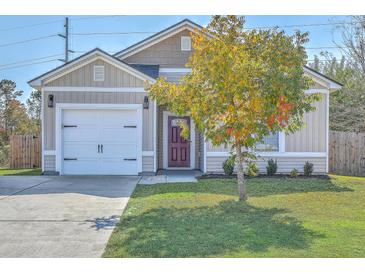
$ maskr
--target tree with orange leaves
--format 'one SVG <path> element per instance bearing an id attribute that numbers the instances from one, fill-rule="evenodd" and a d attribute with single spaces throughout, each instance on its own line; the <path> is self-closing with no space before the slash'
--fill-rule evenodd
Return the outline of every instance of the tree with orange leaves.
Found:
<path id="1" fill-rule="evenodd" d="M 244 18 L 235 16 L 213 16 L 207 27 L 192 34 L 192 42 L 194 50 L 186 66 L 192 69 L 191 73 L 184 76 L 179 84 L 167 82 L 164 78 L 158 79 L 156 83 L 148 87 L 150 96 L 162 105 L 166 105 L 169 110 L 179 115 L 190 115 L 194 121 L 198 130 L 215 145 L 225 144 L 232 146 L 235 150 L 239 197 L 240 201 L 246 200 L 247 196 L 245 184 L 243 164 L 246 160 L 247 152 L 251 149 L 267 135 L 283 130 L 287 132 L 294 132 L 302 126 L 302 118 L 304 113 L 313 110 L 312 103 L 320 98 L 318 94 L 305 95 L 305 90 L 309 88 L 310 80 L 304 76 L 303 67 L 306 62 L 306 54 L 303 45 L 307 40 L 307 34 L 297 33 L 291 36 L 287 35 L 282 31 L 275 30 L 244 30 Z M 183 129 L 182 133 L 186 138 L 189 134 L 187 126 L 182 125 Z"/>

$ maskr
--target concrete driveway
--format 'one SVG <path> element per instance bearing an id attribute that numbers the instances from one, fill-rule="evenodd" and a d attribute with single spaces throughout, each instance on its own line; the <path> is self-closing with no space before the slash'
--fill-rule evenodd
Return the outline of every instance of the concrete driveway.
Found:
<path id="1" fill-rule="evenodd" d="M 101 257 L 110 235 L 119 217 L 122 213 L 140 177 L 108 176 L 77 176 L 72 177 L 20 176 L 2 176 L 0 180 L 0 257 Z"/>

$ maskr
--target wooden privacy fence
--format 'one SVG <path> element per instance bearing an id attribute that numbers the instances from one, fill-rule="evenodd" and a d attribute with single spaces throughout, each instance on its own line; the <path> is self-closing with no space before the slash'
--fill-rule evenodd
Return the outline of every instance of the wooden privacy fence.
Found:
<path id="1" fill-rule="evenodd" d="M 10 169 L 25 168 L 37 168 L 41 166 L 41 148 L 40 140 L 37 136 L 31 135 L 11 135 L 10 138 Z"/>
<path id="2" fill-rule="evenodd" d="M 365 133 L 346 132 L 330 131 L 329 138 L 329 171 L 332 173 L 344 175 L 365 176 Z"/>

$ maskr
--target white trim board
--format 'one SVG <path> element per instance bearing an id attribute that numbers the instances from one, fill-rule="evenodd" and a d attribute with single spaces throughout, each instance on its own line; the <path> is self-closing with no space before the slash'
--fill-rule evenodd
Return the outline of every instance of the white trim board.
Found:
<path id="1" fill-rule="evenodd" d="M 189 73 L 193 70 L 190 68 L 160 68 L 159 71 L 161 73 Z"/>
<path id="2" fill-rule="evenodd" d="M 142 87 L 114 87 L 116 88 L 110 87 L 67 87 L 57 86 L 54 86 L 50 87 L 44 87 L 43 90 L 47 92 L 112 92 L 125 93 L 132 92 L 130 93 L 141 92 L 148 92 Z"/>
<path id="3" fill-rule="evenodd" d="M 149 156 L 154 156 L 155 155 L 154 151 L 142 151 L 142 156 L 151 157 Z"/>
<path id="4" fill-rule="evenodd" d="M 44 150 L 43 153 L 44 156 L 55 156 L 56 154 L 56 150 Z"/>
<path id="5" fill-rule="evenodd" d="M 41 167 L 42 173 L 45 171 L 44 164 L 45 141 L 44 136 L 45 136 L 44 129 L 44 95 L 43 88 L 41 88 Z"/>
<path id="6" fill-rule="evenodd" d="M 182 170 L 191 169 L 195 169 L 195 126 L 194 122 L 192 118 L 190 118 L 190 140 L 192 140 L 190 143 L 190 167 L 186 168 L 172 167 L 168 167 L 168 116 L 179 116 L 169 111 L 163 111 L 163 134 L 162 138 L 163 142 L 163 169 Z"/>
<path id="7" fill-rule="evenodd" d="M 59 172 L 60 175 L 63 175 L 62 158 L 62 111 L 69 109 L 84 109 L 89 110 L 104 109 L 108 110 L 112 109 L 119 110 L 136 110 L 137 112 L 138 132 L 137 135 L 138 136 L 137 143 L 137 169 L 138 173 L 142 172 L 142 159 L 143 155 L 142 148 L 142 130 L 143 125 L 142 120 L 142 104 L 84 104 L 62 103 L 57 103 L 55 107 L 55 126 L 56 148 L 56 172 Z"/>
<path id="8" fill-rule="evenodd" d="M 266 157 L 281 158 L 283 157 L 288 158 L 323 158 L 327 157 L 327 153 L 325 152 L 262 152 L 260 153 L 256 153 L 257 157 L 263 157 L 268 158 Z M 207 157 L 226 157 L 230 156 L 230 152 L 207 152 Z"/>

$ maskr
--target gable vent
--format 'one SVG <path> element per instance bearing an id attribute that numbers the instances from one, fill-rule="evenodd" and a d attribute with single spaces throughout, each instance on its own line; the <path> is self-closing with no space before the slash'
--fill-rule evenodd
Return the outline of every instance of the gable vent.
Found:
<path id="1" fill-rule="evenodd" d="M 104 66 L 100 65 L 95 65 L 94 68 L 94 81 L 104 81 L 105 75 L 105 70 Z"/>
<path id="2" fill-rule="evenodd" d="M 187 36 L 182 36 L 181 39 L 181 50 L 184 51 L 191 51 L 191 37 Z"/>

